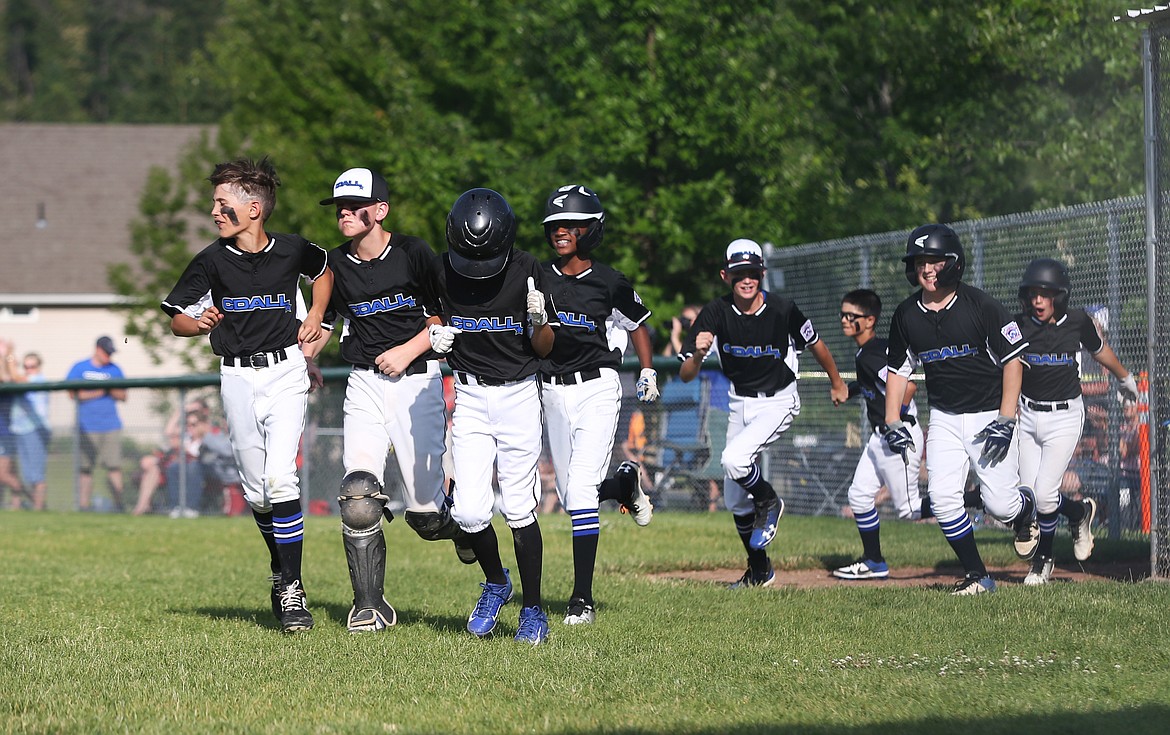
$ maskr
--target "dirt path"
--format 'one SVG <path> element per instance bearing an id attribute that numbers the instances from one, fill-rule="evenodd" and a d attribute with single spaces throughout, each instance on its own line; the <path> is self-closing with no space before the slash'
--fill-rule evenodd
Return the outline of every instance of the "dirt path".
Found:
<path id="1" fill-rule="evenodd" d="M 875 585 L 905 587 L 951 587 L 961 576 L 957 568 L 891 568 L 889 579 L 881 581 L 847 581 L 834 578 L 827 569 L 777 570 L 777 586 L 801 589 L 823 588 L 844 585 Z M 1133 561 L 1129 562 L 1056 564 L 1051 583 L 1067 583 L 1091 580 L 1101 581 L 1136 582 L 1149 578 L 1150 562 Z M 667 579 L 681 579 L 726 584 L 736 581 L 743 573 L 743 569 L 720 569 L 714 570 L 663 572 L 652 576 Z M 1010 567 L 988 568 L 997 584 L 1021 585 L 1028 570 L 1024 562 Z"/>

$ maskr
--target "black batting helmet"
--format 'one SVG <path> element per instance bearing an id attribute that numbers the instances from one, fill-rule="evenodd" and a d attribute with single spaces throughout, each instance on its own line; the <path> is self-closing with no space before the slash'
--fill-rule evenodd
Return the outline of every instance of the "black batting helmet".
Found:
<path id="1" fill-rule="evenodd" d="M 513 246 L 516 234 L 516 219 L 512 209 L 504 197 L 494 190 L 483 188 L 475 188 L 464 193 L 455 201 L 447 218 L 446 231 L 448 254 L 452 268 L 459 274 L 472 279 L 485 279 L 496 275 L 504 269 Z"/>
<path id="2" fill-rule="evenodd" d="M 956 285 L 961 279 L 965 266 L 965 256 L 959 237 L 950 227 L 940 224 L 927 224 L 916 228 L 908 237 L 906 254 L 902 259 L 905 264 L 905 274 L 908 281 L 912 286 L 919 286 L 914 260 L 918 256 L 928 256 L 945 257 L 950 262 L 938 273 L 937 283 L 944 287 Z"/>
<path id="3" fill-rule="evenodd" d="M 568 222 L 588 222 L 586 232 L 577 240 L 577 254 L 585 257 L 596 247 L 601 244 L 604 234 L 604 210 L 596 193 L 584 186 L 574 184 L 560 187 L 550 195 L 546 203 L 545 217 L 543 221 L 547 241 L 552 245 L 552 235 L 559 223 Z"/>
<path id="4" fill-rule="evenodd" d="M 1031 312 L 1031 300 L 1028 293 L 1030 288 L 1042 288 L 1049 289 L 1057 293 L 1053 300 L 1054 310 L 1057 316 L 1063 316 L 1067 311 L 1071 288 L 1067 267 L 1060 261 L 1050 258 L 1036 258 L 1026 267 L 1018 291 L 1018 297 L 1025 312 Z"/>

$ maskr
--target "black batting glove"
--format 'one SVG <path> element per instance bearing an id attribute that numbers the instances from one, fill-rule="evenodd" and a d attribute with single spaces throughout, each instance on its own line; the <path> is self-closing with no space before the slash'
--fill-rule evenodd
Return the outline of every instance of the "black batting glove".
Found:
<path id="1" fill-rule="evenodd" d="M 883 438 L 890 450 L 895 453 L 900 454 L 906 461 L 909 453 L 915 451 L 915 446 L 908 427 L 903 421 L 899 420 L 887 424 L 883 432 Z"/>
<path id="2" fill-rule="evenodd" d="M 982 441 L 984 446 L 981 455 L 981 460 L 986 462 L 990 466 L 994 466 L 1007 457 L 1010 447 L 1016 423 L 1015 419 L 1006 416 L 1000 415 L 974 436 L 976 442 Z"/>

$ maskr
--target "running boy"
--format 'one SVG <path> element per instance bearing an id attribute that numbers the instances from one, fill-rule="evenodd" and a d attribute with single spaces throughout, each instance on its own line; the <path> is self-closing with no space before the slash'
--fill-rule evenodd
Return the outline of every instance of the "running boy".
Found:
<path id="1" fill-rule="evenodd" d="M 279 178 L 266 157 L 258 162 L 244 159 L 217 164 L 208 180 L 214 185 L 211 215 L 220 237 L 194 257 L 161 307 L 171 318 L 172 333 L 183 338 L 209 334 L 213 352 L 221 358 L 221 391 L 232 447 L 247 501 L 269 550 L 272 574 L 272 607 L 285 632 L 307 631 L 313 624 L 301 576 L 303 521 L 296 458 L 304 426 L 310 380 L 301 345 L 322 338 L 321 321 L 330 297 L 333 279 L 324 250 L 298 235 L 265 232 L 264 225 L 274 209 Z M 303 322 L 298 322 L 296 311 L 300 276 L 312 279 L 312 304 Z"/>

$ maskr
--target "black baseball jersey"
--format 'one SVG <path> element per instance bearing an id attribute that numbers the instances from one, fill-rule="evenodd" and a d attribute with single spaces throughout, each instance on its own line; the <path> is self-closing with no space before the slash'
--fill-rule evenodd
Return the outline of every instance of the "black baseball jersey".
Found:
<path id="1" fill-rule="evenodd" d="M 707 356 L 716 351 L 724 373 L 733 385 L 735 392 L 740 395 L 777 392 L 795 382 L 793 350 L 799 352 L 820 339 L 810 320 L 805 317 L 793 301 L 764 291 L 764 302 L 756 312 L 749 314 L 739 311 L 731 294 L 716 299 L 705 305 L 694 323 L 680 355 L 681 360 L 689 359 L 695 353 L 695 336 L 704 331 L 715 334 L 715 342 Z"/>
<path id="2" fill-rule="evenodd" d="M 234 238 L 219 238 L 195 256 L 161 306 L 162 310 L 172 317 L 199 303 L 210 291 L 212 303 L 223 313 L 223 320 L 209 335 L 212 348 L 216 355 L 235 357 L 273 351 L 296 344 L 299 325 L 296 310 L 300 276 L 316 279 L 327 269 L 327 254 L 322 248 L 295 234 L 268 233 L 270 242 L 257 254 L 236 249 Z"/>
<path id="3" fill-rule="evenodd" d="M 544 264 L 546 294 L 557 307 L 556 336 L 552 351 L 540 366 L 543 373 L 555 375 L 602 367 L 618 368 L 621 363 L 621 350 L 611 346 L 607 337 L 606 321 L 612 318 L 617 328 L 633 331 L 651 315 L 624 275 L 605 264 L 594 261 L 589 269 L 575 276 L 562 273 L 554 261 Z"/>
<path id="4" fill-rule="evenodd" d="M 868 421 L 873 428 L 885 425 L 885 411 L 886 377 L 888 373 L 888 340 L 874 337 L 870 339 L 856 351 L 855 363 L 858 387 L 865 404 Z M 913 401 L 909 407 L 909 413 L 916 416 L 916 409 Z"/>
<path id="5" fill-rule="evenodd" d="M 1064 316 L 1052 323 L 1040 323 L 1034 317 L 1021 315 L 1015 316 L 1029 344 L 1021 356 L 1028 368 L 1024 371 L 1022 394 L 1035 401 L 1063 401 L 1081 396 L 1080 353 L 1082 347 L 1095 355 L 1105 346 L 1096 324 L 1082 309 L 1070 309 Z"/>
<path id="6" fill-rule="evenodd" d="M 426 318 L 439 312 L 437 297 L 438 267 L 434 252 L 423 239 L 393 233 L 387 246 L 378 257 L 364 261 L 356 256 L 352 239 L 329 252 L 328 261 L 335 278 L 327 320 L 331 322 L 338 317 L 344 319 L 339 352 L 343 359 L 354 365 L 374 366 L 376 358 L 388 349 L 406 343 L 426 327 Z M 419 360 L 434 359 L 435 355 L 428 350 Z"/>
<path id="7" fill-rule="evenodd" d="M 513 250 L 503 271 L 494 277 L 483 279 L 471 279 L 458 274 L 451 266 L 446 253 L 441 254 L 440 299 L 448 325 L 461 329 L 446 360 L 452 369 L 496 380 L 516 381 L 537 373 L 539 360 L 527 335 L 527 278 L 532 277 L 537 289 L 543 291 L 543 270 L 535 256 L 521 250 Z M 551 324 L 555 319 L 555 311 L 550 305 L 546 293 L 546 308 Z"/>
<path id="8" fill-rule="evenodd" d="M 982 291 L 960 282 L 950 302 L 940 311 L 931 311 L 922 304 L 920 290 L 897 306 L 892 319 L 888 347 L 889 370 L 908 377 L 918 363 L 923 366 L 930 405 L 951 413 L 962 414 L 999 409 L 1002 395 L 1002 365 L 1021 355 L 1028 345 L 1019 327 L 1002 304 Z"/>

